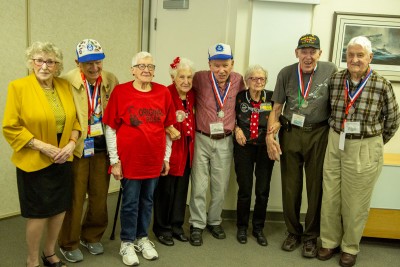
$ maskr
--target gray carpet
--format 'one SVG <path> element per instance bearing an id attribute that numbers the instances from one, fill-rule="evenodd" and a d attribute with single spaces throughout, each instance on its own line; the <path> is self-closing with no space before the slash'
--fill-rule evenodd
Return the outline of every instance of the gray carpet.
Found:
<path id="1" fill-rule="evenodd" d="M 285 252 L 280 249 L 281 244 L 285 237 L 285 227 L 283 222 L 275 221 L 268 221 L 264 229 L 269 243 L 268 247 L 262 247 L 257 244 L 255 239 L 250 234 L 246 245 L 239 244 L 236 240 L 236 229 L 234 220 L 225 219 L 222 224 L 228 237 L 224 240 L 218 240 L 212 237 L 206 230 L 203 234 L 204 245 L 200 247 L 194 247 L 187 243 L 175 241 L 175 246 L 171 247 L 164 246 L 154 239 L 154 235 L 150 230 L 150 238 L 155 243 L 160 259 L 153 261 L 147 261 L 139 254 L 140 266 L 160 266 L 164 267 L 185 266 L 195 267 L 200 266 L 219 266 L 224 267 L 247 266 L 322 266 L 326 267 L 333 266 L 338 266 L 339 254 L 329 261 L 323 262 L 316 259 L 306 259 L 301 256 L 301 246 L 293 252 Z M 20 217 L 7 218 L 0 221 L 0 266 L 4 267 L 25 266 L 26 253 L 25 234 L 25 219 Z M 358 257 L 356 266 L 400 266 L 400 240 L 374 239 L 363 239 L 361 245 L 361 251 Z M 94 256 L 89 254 L 85 248 L 81 248 L 84 255 L 84 261 L 77 263 L 69 263 L 68 266 L 82 267 L 87 266 L 125 266 L 119 254 L 120 241 L 118 237 L 119 231 L 119 221 L 117 227 L 115 240 L 109 240 L 118 193 L 114 193 L 109 196 L 110 225 L 103 239 L 105 251 L 104 255 Z M 187 234 L 189 233 L 189 226 L 186 222 L 184 228 Z M 58 250 L 58 255 L 62 257 Z"/>

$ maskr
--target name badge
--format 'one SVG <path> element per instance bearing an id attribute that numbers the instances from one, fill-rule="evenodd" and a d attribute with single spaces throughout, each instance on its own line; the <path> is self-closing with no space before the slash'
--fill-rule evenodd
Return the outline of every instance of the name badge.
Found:
<path id="1" fill-rule="evenodd" d="M 291 123 L 294 125 L 301 127 L 303 127 L 305 120 L 305 116 L 299 114 L 293 113 Z"/>
<path id="2" fill-rule="evenodd" d="M 224 127 L 223 122 L 216 122 L 214 123 L 210 123 L 210 134 L 212 135 L 219 134 L 223 134 L 224 132 Z"/>
<path id="3" fill-rule="evenodd" d="M 261 110 L 270 111 L 272 110 L 272 106 L 271 103 L 262 103 L 260 106 L 260 108 Z"/>
<path id="4" fill-rule="evenodd" d="M 84 148 L 83 155 L 85 158 L 90 157 L 92 157 L 94 154 L 94 139 L 92 138 L 86 138 L 84 141 Z"/>
<path id="5" fill-rule="evenodd" d="M 91 124 L 90 127 L 90 136 L 92 137 L 96 136 L 103 135 L 103 130 L 102 123 L 97 123 L 95 124 Z"/>
<path id="6" fill-rule="evenodd" d="M 346 122 L 344 127 L 345 133 L 354 134 L 359 134 L 361 133 L 360 126 L 360 122 L 358 121 L 352 121 L 350 122 Z"/>
<path id="7" fill-rule="evenodd" d="M 343 151 L 344 151 L 345 143 L 345 137 L 346 133 L 342 131 L 340 132 L 339 143 L 339 149 Z"/>

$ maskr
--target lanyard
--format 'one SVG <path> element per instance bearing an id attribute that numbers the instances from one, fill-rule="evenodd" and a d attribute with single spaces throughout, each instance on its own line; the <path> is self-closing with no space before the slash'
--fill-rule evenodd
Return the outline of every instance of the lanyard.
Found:
<path id="1" fill-rule="evenodd" d="M 306 87 L 304 87 L 303 81 L 303 73 L 300 67 L 300 62 L 298 65 L 298 69 L 297 73 L 299 86 L 298 89 L 298 106 L 300 107 L 305 100 L 307 99 L 312 83 L 312 78 L 317 68 L 317 64 L 311 74 L 311 75 Z M 300 94 L 301 92 L 302 97 L 301 99 Z"/>
<path id="2" fill-rule="evenodd" d="M 246 94 L 245 92 L 246 99 L 249 104 L 251 104 L 251 100 L 252 100 L 251 96 L 248 89 L 247 91 L 246 89 Z M 266 93 L 264 89 L 262 92 L 263 93 L 263 97 L 260 97 L 260 101 L 256 102 L 259 103 L 264 103 L 266 99 Z M 254 100 L 253 102 L 255 102 Z"/>
<path id="3" fill-rule="evenodd" d="M 227 81 L 224 94 L 222 95 L 218 86 L 217 87 L 217 82 L 214 73 L 211 72 L 210 75 L 210 80 L 212 81 L 212 85 L 216 103 L 217 108 L 217 112 L 218 111 L 223 109 L 223 106 L 227 96 L 230 89 L 230 85 L 231 85 L 230 81 Z"/>
<path id="4" fill-rule="evenodd" d="M 342 129 L 344 129 L 345 123 L 346 123 L 350 108 L 351 108 L 361 94 L 366 85 L 366 84 L 372 73 L 372 69 L 368 69 L 368 73 L 364 79 L 360 82 L 356 89 L 354 93 L 351 93 L 348 79 L 344 79 L 344 86 L 345 90 L 344 95 L 344 102 L 346 106 L 345 113 L 345 117 L 342 123 Z M 347 100 L 350 99 L 350 101 Z"/>
<path id="5" fill-rule="evenodd" d="M 91 119 L 96 107 L 99 103 L 97 103 L 97 99 L 98 95 L 100 92 L 100 87 L 102 79 L 100 75 L 97 79 L 93 87 L 94 87 L 93 92 L 91 92 L 89 83 L 86 79 L 83 73 L 81 71 L 81 76 L 84 86 L 86 90 L 88 102 L 88 119 L 89 123 L 88 124 L 88 134 L 90 134 L 90 129 Z"/>

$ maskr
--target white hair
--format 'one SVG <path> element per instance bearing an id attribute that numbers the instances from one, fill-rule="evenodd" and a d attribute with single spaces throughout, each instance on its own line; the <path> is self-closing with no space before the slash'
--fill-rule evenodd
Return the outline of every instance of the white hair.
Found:
<path id="1" fill-rule="evenodd" d="M 195 72 L 193 66 L 193 62 L 190 60 L 186 58 L 179 58 L 179 63 L 176 64 L 174 68 L 170 64 L 169 72 L 171 76 L 174 80 L 175 79 L 179 71 L 183 69 L 187 69 L 191 71 L 193 73 Z"/>
<path id="2" fill-rule="evenodd" d="M 135 65 L 137 65 L 139 60 L 144 58 L 148 58 L 148 57 L 152 59 L 153 59 L 153 57 L 150 53 L 145 51 L 140 51 L 142 52 L 138 52 L 132 59 L 132 68 Z M 154 63 L 154 60 L 153 61 Z"/>
<path id="3" fill-rule="evenodd" d="M 367 37 L 363 36 L 356 36 L 358 37 L 353 37 L 349 42 L 347 46 L 347 48 L 348 48 L 353 45 L 359 45 L 363 47 L 368 53 L 372 53 L 372 46 L 371 42 Z"/>
<path id="4" fill-rule="evenodd" d="M 250 78 L 253 73 L 259 71 L 263 72 L 264 75 L 266 79 L 267 82 L 268 78 L 268 71 L 265 69 L 260 65 L 256 64 L 256 65 L 249 66 L 245 74 L 245 78 L 244 76 L 245 81 L 246 81 Z"/>

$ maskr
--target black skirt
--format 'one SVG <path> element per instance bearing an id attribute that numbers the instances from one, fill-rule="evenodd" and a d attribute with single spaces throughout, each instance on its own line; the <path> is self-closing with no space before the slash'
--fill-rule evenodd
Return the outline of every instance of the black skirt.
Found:
<path id="1" fill-rule="evenodd" d="M 18 168 L 17 169 L 17 180 L 19 197 L 21 213 L 22 217 L 29 218 L 48 218 L 63 212 L 71 207 L 72 197 L 72 162 L 66 162 L 62 164 L 53 164 L 41 170 L 33 172 L 26 172 Z"/>

